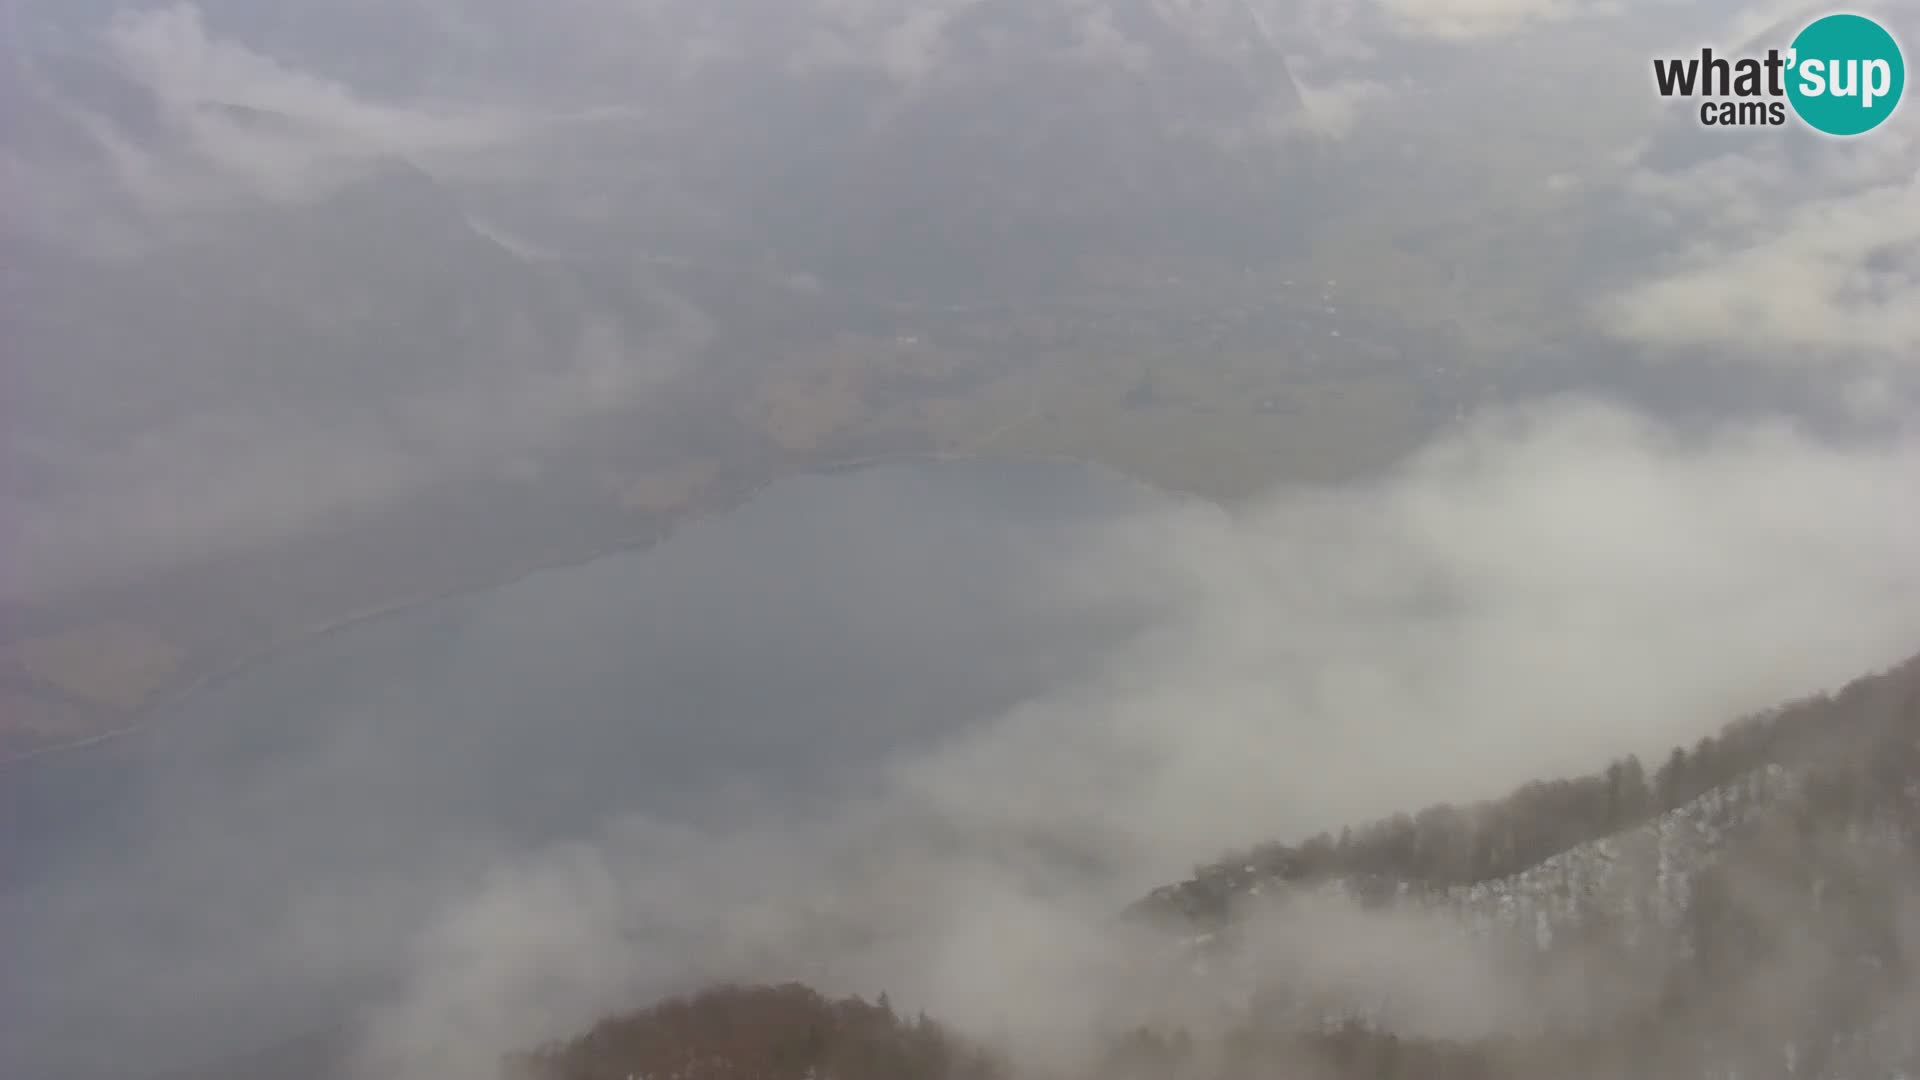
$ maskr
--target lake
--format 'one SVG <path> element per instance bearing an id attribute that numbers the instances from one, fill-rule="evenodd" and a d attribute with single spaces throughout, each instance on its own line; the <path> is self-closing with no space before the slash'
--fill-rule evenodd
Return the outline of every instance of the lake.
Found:
<path id="1" fill-rule="evenodd" d="M 516 853 L 591 834 L 619 817 L 703 825 L 754 815 L 811 813 L 860 788 L 880 761 L 969 726 L 1082 672 L 1149 619 L 1120 600 L 1061 602 L 1056 583 L 1103 524 L 1163 503 L 1164 498 L 1108 473 L 1069 464 L 909 463 L 782 481 L 731 513 L 687 523 L 660 544 L 411 609 L 312 639 L 210 688 L 132 737 L 0 773 L 0 950 L 5 956 L 0 1022 L 0 1076 L 153 1077 L 327 1028 L 399 975 L 405 951 L 447 899 Z"/>

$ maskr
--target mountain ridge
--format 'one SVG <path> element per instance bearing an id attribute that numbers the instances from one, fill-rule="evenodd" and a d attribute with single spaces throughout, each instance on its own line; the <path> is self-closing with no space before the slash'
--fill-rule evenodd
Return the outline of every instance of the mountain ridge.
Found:
<path id="1" fill-rule="evenodd" d="M 1109 1031 L 1088 1072 L 1037 1069 L 992 1057 L 967 1059 L 991 1075 L 1237 1079 L 1265 1075 L 1333 1080 L 1735 1079 L 1858 1080 L 1920 1073 L 1920 1033 L 1908 1022 L 1920 1000 L 1910 976 L 1920 958 L 1920 912 L 1911 899 L 1920 876 L 1920 656 L 1839 689 L 1745 717 L 1672 757 L 1644 783 L 1644 804 L 1619 808 L 1616 823 L 1493 877 L 1434 874 L 1420 844 L 1393 852 L 1422 873 L 1301 872 L 1336 853 L 1360 866 L 1392 840 L 1401 814 L 1340 841 L 1263 848 L 1264 866 L 1239 855 L 1145 898 L 1129 914 L 1172 935 L 1165 967 L 1140 973 L 1215 1019 L 1196 1028 L 1173 1017 Z M 606 1021 L 591 1034 L 515 1060 L 521 1077 L 624 1077 L 618 1029 L 656 1023 L 650 1011 Z M 1636 791 L 1630 757 L 1579 781 L 1537 782 L 1475 809 L 1494 835 L 1561 784 L 1559 810 L 1579 821 L 1580 793 Z M 816 1060 L 786 1071 L 715 1054 L 649 1078 L 826 1077 L 843 1073 Z M 721 987 L 665 1007 L 722 1009 L 728 995 L 764 991 Z M 957 1075 L 925 1062 L 901 1074 L 918 1080 Z M 750 1045 L 766 1032 L 738 1029 L 733 1038 Z M 916 1023 L 957 1039 L 924 1017 Z"/>
<path id="2" fill-rule="evenodd" d="M 1680 808 L 1716 790 L 1790 761 L 1830 759 L 1838 751 L 1821 743 L 1838 732 L 1850 740 L 1871 739 L 1893 718 L 1920 707 L 1920 655 L 1851 682 L 1834 695 L 1817 694 L 1734 720 L 1689 748 L 1677 747 L 1650 777 L 1635 754 L 1613 761 L 1605 770 L 1575 778 L 1528 782 L 1504 797 L 1459 808 L 1439 803 L 1411 815 L 1403 813 L 1343 830 L 1344 842 L 1325 832 L 1298 845 L 1271 844 L 1202 864 L 1190 879 L 1161 887 L 1134 905 L 1141 915 L 1176 913 L 1204 919 L 1219 915 L 1219 900 L 1265 881 L 1296 882 L 1329 876 L 1328 867 L 1346 864 L 1359 878 L 1395 876 L 1376 873 L 1379 862 L 1412 859 L 1431 866 L 1415 849 L 1441 841 L 1438 832 L 1481 832 L 1470 838 L 1450 837 L 1454 849 L 1433 857 L 1450 860 L 1445 874 L 1417 873 L 1395 881 L 1412 885 L 1467 886 L 1520 873 L 1583 844 L 1597 841 Z M 1513 837 L 1503 834 L 1505 852 L 1490 849 L 1497 842 L 1488 829 L 1512 829 L 1512 822 L 1488 823 L 1486 819 L 1538 813 L 1542 803 L 1585 816 L 1570 835 L 1538 838 L 1515 854 Z M 1464 842 L 1477 848 L 1463 853 L 1457 849 Z"/>

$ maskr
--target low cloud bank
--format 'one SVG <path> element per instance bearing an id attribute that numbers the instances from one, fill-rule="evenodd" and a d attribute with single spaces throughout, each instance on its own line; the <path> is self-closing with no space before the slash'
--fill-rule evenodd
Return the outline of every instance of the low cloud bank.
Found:
<path id="1" fill-rule="evenodd" d="M 1150 953 L 1126 946 L 1112 915 L 1131 897 L 1230 846 L 1293 835 L 1434 800 L 1485 797 L 1541 773 L 1590 769 L 1610 755 L 1692 740 L 1728 718 L 1893 662 L 1920 642 L 1920 530 L 1913 494 L 1920 444 L 1913 436 L 1848 446 L 1823 444 L 1785 424 L 1743 423 L 1686 435 L 1607 404 L 1563 400 L 1491 415 L 1441 440 L 1381 481 L 1356 490 L 1279 493 L 1245 514 L 1192 505 L 1134 518 L 1089 551 L 1056 602 L 1134 594 L 1177 613 L 1119 652 L 1097 676 L 1034 700 L 939 748 L 891 762 L 877 789 L 820 818 L 701 833 L 623 821 L 593 840 L 508 864 L 425 934 L 409 991 L 383 1008 L 362 1055 L 368 1075 L 426 1076 L 487 1066 L 497 1053 L 582 1028 L 602 1012 L 714 979 L 804 978 L 834 990 L 878 992 L 1031 1054 L 1070 1055 L 1106 1021 L 1205 1005 L 1127 974 Z M 1351 979 L 1399 977 L 1364 965 L 1343 968 Z"/>

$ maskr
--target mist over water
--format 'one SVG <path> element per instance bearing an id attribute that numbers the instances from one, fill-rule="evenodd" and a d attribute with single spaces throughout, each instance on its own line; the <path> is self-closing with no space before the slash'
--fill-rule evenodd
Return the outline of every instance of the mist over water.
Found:
<path id="1" fill-rule="evenodd" d="M 198 694 L 136 735 L 0 769 L 0 1080 L 430 1080 L 491 1076 L 502 1055 L 717 980 L 796 980 L 925 1012 L 1048 1076 L 1133 1018 L 1217 1029 L 1243 1004 L 1233 977 L 1166 979 L 1174 941 L 1122 928 L 1117 911 L 1224 852 L 1506 790 L 1694 742 L 1732 717 L 1839 684 L 1912 654 L 1920 633 L 1920 141 L 1909 121 L 1850 142 L 1794 131 L 1708 132 L 1648 86 L 1647 58 L 1761 40 L 1799 5 L 1541 0 L 661 0 L 625 3 L 0 0 L 0 711 L 0 744 L 44 745 L 43 699 L 108 695 L 178 648 L 186 671 L 219 667 L 255 626 L 312 625 L 581 549 L 816 462 L 935 451 L 1081 456 L 1238 504 L 1165 497 L 1091 468 L 970 462 L 791 479 L 656 546 L 442 600 L 308 641 Z M 1234 964 L 1252 979 L 1279 971 L 1359 1001 L 1400 994 L 1407 1032 L 1501 1034 L 1543 1007 L 1431 919 L 1375 919 L 1335 904 L 1250 933 Z M 30 652 L 91 641 L 131 622 L 129 651 L 49 674 Z"/>
<path id="2" fill-rule="evenodd" d="M 186 1066 L 336 1023 L 394 979 L 428 918 L 519 852 L 594 836 L 609 820 L 643 820 L 660 831 L 806 813 L 862 789 L 887 757 L 939 740 L 1068 678 L 1145 621 L 1137 603 L 1053 600 L 1089 530 L 1161 499 L 1110 474 L 1070 466 L 899 466 L 785 481 L 730 514 L 689 523 L 656 548 L 537 574 L 486 592 L 439 602 L 309 641 L 199 696 L 132 738 L 33 762 L 0 776 L 7 821 L 0 915 L 12 1000 L 0 1021 L 7 1075 L 132 1075 Z"/>
<path id="3" fill-rule="evenodd" d="M 1785 423 L 1736 423 L 1693 436 L 1603 402 L 1570 400 L 1494 412 L 1447 435 L 1382 476 L 1332 490 L 1283 489 L 1234 510 L 1188 502 L 1117 517 L 1094 531 L 1041 597 L 1069 612 L 1120 598 L 1151 616 L 1088 668 L 930 746 L 895 757 L 817 816 L 744 816 L 714 828 L 664 834 L 647 821 L 614 821 L 593 839 L 504 863 L 435 919 L 401 993 L 385 1003 L 362 1050 L 365 1077 L 433 1077 L 487 1070 L 502 1052 L 535 1044 L 656 996 L 722 981 L 802 980 L 832 993 L 888 994 L 1043 1069 L 1081 1067 L 1103 1033 L 1135 1022 L 1217 1024 L 1233 1015 L 1235 982 L 1168 976 L 1166 939 L 1134 933 L 1114 917 L 1127 902 L 1221 851 L 1444 801 L 1485 799 L 1533 778 L 1587 772 L 1615 755 L 1691 743 L 1729 719 L 1899 660 L 1920 632 L 1919 518 L 1886 498 L 1916 466 L 1912 441 L 1827 447 Z M 1411 989 L 1369 939 L 1388 930 L 1424 942 L 1423 929 L 1335 921 L 1293 927 L 1348 989 Z M 1492 990 L 1471 956 L 1436 948 L 1418 996 L 1449 1024 L 1448 1001 Z M 1808 625 L 1835 631 L 1812 643 Z"/>
<path id="4" fill-rule="evenodd" d="M 614 1010 L 715 980 L 803 979 L 832 992 L 880 993 L 1026 1054 L 1070 1055 L 1116 1017 L 1219 1010 L 1146 977 L 1112 918 L 1126 902 L 1222 850 L 1595 767 L 1612 755 L 1687 743 L 1736 716 L 1900 660 L 1920 633 L 1920 515 L 1890 495 L 1917 466 L 1911 438 L 1831 447 L 1788 424 L 1750 421 L 1691 436 L 1604 402 L 1569 400 L 1488 413 L 1375 479 L 1332 490 L 1280 490 L 1236 510 L 1158 496 L 1109 474 L 1065 465 L 921 465 L 783 482 L 733 514 L 688 525 L 657 549 L 559 570 L 324 637 L 224 684 L 141 736 L 36 763 L 0 785 L 11 823 L 0 932 L 10 963 L 0 1069 L 11 1075 L 125 1076 L 130 1059 L 180 1068 L 331 1026 L 365 1077 L 464 1076 Z"/>

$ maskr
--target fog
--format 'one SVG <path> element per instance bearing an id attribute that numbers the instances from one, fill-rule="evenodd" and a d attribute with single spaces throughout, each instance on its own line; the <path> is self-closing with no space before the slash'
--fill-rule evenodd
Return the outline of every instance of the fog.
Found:
<path id="1" fill-rule="evenodd" d="M 809 821 L 754 825 L 662 843 L 634 822 L 506 868 L 427 934 L 413 992 L 380 1021 L 376 1049 L 424 1070 L 471 1067 L 495 1051 L 584 1024 L 637 992 L 724 978 L 800 977 L 897 1000 L 970 1029 L 1044 1047 L 1140 1006 L 1112 975 L 1130 962 L 1111 920 L 1121 905 L 1227 847 L 1308 832 L 1437 800 L 1488 797 L 1534 775 L 1587 771 L 1612 755 L 1690 741 L 1727 719 L 1900 660 L 1920 629 L 1914 508 L 1889 497 L 1920 462 L 1914 441 L 1833 449 L 1771 424 L 1685 437 L 1604 405 L 1565 403 L 1482 420 L 1362 491 L 1280 494 L 1239 516 L 1201 508 L 1154 511 L 1107 532 L 1068 576 L 1073 596 L 1145 596 L 1174 611 L 1101 667 L 930 751 L 898 755 L 883 772 L 885 791 Z M 1371 977 L 1404 979 L 1398 965 Z"/>
<path id="2" fill-rule="evenodd" d="M 785 484 L 726 520 L 698 524 L 660 550 L 527 579 L 479 605 L 432 609 L 306 647 L 160 727 L 107 782 L 134 784 L 105 826 L 70 823 L 60 850 L 19 852 L 6 922 L 28 1031 L 15 1052 L 111 1063 L 138 1046 L 158 1064 L 299 1032 L 311 1017 L 363 1016 L 369 1075 L 447 1075 L 583 1026 L 605 1011 L 719 978 L 796 978 L 893 999 L 1036 1053 L 1066 1053 L 1119 1016 L 1207 1011 L 1193 991 L 1123 977 L 1146 957 L 1113 920 L 1125 903 L 1229 847 L 1306 833 L 1437 800 L 1485 798 L 1533 776 L 1586 771 L 1611 755 L 1689 741 L 1729 718 L 1899 660 L 1920 632 L 1913 439 L 1827 446 L 1778 421 L 1683 434 L 1607 403 L 1569 400 L 1481 416 L 1367 486 L 1279 492 L 1237 512 L 1138 492 L 1117 481 L 927 474 L 923 467 Z M 1393 978 L 1386 941 L 1423 939 L 1417 923 L 1324 959 L 1344 980 Z M 77 807 L 44 785 L 100 786 L 95 766 L 74 765 L 14 794 L 16 807 Z M 1433 994 L 1485 961 L 1435 939 Z M 1284 941 L 1337 942 L 1338 913 L 1323 934 L 1295 921 Z M 294 704 L 296 726 L 261 721 Z"/>
<path id="3" fill-rule="evenodd" d="M 163 1073 L 321 1029 L 360 1080 L 484 1074 L 502 1053 L 580 1030 L 606 1012 L 721 979 L 792 979 L 891 999 L 1043 1062 L 1072 1064 L 1098 1030 L 1144 1015 L 1220 1023 L 1216 989 L 1157 981 L 1158 945 L 1115 921 L 1124 905 L 1225 851 L 1666 751 L 1735 717 L 1894 663 L 1920 647 L 1920 197 L 1914 108 L 1851 143 L 1793 130 L 1706 134 L 1647 88 L 1648 57 L 1752 40 L 1801 6 L 1559 0 L 1062 0 L 405 2 L 0 0 L 0 341 L 0 588 L 5 704 L 74 694 L 19 661 L 15 641 L 122 618 L 180 640 L 201 675 L 270 640 L 289 647 L 166 708 L 136 736 L 0 768 L 7 818 L 0 1068 L 53 1077 Z M 1272 927 L 1249 956 L 1362 996 L 1397 982 L 1419 1021 L 1444 1031 L 1497 1029 L 1536 1004 L 1419 918 L 1379 922 L 1339 907 Z M 1257 458 L 1260 495 L 1224 504 L 1120 478 L 1127 463 L 1212 491 L 1203 460 L 1356 401 L 1410 402 L 1402 429 L 1361 432 L 1363 468 L 1315 444 Z M 1256 437 L 1237 426 L 1276 369 L 1303 389 Z M 1301 306 L 1330 323 L 1239 342 L 1221 327 Z M 661 546 L 512 580 L 528 566 L 600 552 L 674 527 Z M 1174 403 L 1119 410 L 1140 370 Z M 310 640 L 306 631 L 396 604 L 399 614 Z M 844 460 L 904 460 L 868 472 L 795 477 Z M 1386 323 L 1387 344 L 1331 352 Z"/>
<path id="4" fill-rule="evenodd" d="M 0 301 L 20 362 L 9 366 L 5 596 L 23 597 L 141 575 L 297 537 L 345 514 L 375 512 L 448 481 L 523 469 L 566 453 L 582 424 L 659 425 L 649 409 L 685 409 L 671 389 L 706 386 L 719 369 L 778 362 L 728 337 L 741 313 L 632 266 L 636 255 L 765 267 L 944 303 L 1004 282 L 1023 289 L 1061 254 L 1135 244 L 1253 259 L 1286 249 L 1301 223 L 1328 212 L 1313 193 L 1422 161 L 1389 197 L 1417 220 L 1455 214 L 1461 109 L 1526 82 L 1542 114 L 1513 117 L 1516 162 L 1557 110 L 1591 119 L 1593 149 L 1542 170 L 1566 203 L 1551 213 L 1588 232 L 1578 292 L 1554 298 L 1576 329 L 1628 344 L 1638 362 L 1666 355 L 1793 380 L 1799 394 L 1882 420 L 1912 401 L 1912 136 L 1901 123 L 1856 144 L 1807 147 L 1805 137 L 1708 139 L 1635 95 L 1586 96 L 1561 70 L 1634 70 L 1649 53 L 1751 34 L 1785 9 L 1534 2 L 1219 4 L 1174 20 L 1146 0 L 1084 5 L 996 28 L 994 6 L 963 2 L 874 5 L 563 3 L 532 17 L 513 5 L 72 4 L 9 0 L 5 99 L 12 135 L 0 151 L 10 278 Z M 1014 104 L 1025 94 L 1102 120 L 1068 140 Z M 563 271 L 513 249 L 629 263 Z M 1156 142 L 1162 124 L 1215 150 Z M 983 212 L 1021 225 L 983 229 Z M 1022 191 L 975 205 L 977 191 Z"/>
<path id="5" fill-rule="evenodd" d="M 611 818 L 645 812 L 664 842 L 690 828 L 810 812 L 864 787 L 875 762 L 904 747 L 923 746 L 1087 666 L 1150 614 L 1134 596 L 1055 605 L 1053 585 L 1090 532 L 1151 499 L 1128 481 L 1062 465 L 1025 471 L 931 467 L 789 481 L 721 520 L 695 522 L 655 549 L 534 575 L 494 591 L 430 605 L 299 645 L 170 710 L 139 737 L 7 769 L 0 930 L 10 961 L 6 1048 L 18 1075 L 60 1063 L 117 1073 L 136 1051 L 159 1073 L 344 1023 L 371 992 L 405 972 L 396 958 L 440 909 L 520 852 L 594 833 Z"/>

